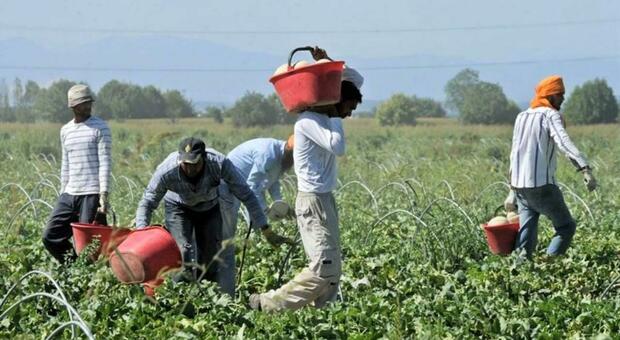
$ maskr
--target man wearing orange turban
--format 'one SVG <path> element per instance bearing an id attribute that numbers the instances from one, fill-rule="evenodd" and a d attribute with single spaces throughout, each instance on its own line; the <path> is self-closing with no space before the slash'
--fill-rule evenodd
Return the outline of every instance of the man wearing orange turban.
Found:
<path id="1" fill-rule="evenodd" d="M 571 141 L 564 127 L 562 116 L 559 111 L 564 99 L 565 88 L 561 77 L 555 75 L 543 79 L 536 87 L 536 93 L 528 109 L 517 116 L 514 127 L 510 160 L 510 180 L 512 189 L 505 203 L 506 212 L 516 211 L 518 206 L 520 228 L 515 246 L 517 250 L 525 250 L 527 256 L 531 258 L 536 246 L 538 221 L 540 214 L 547 216 L 552 222 L 555 232 L 547 251 L 548 255 L 554 256 L 563 254 L 569 246 L 576 229 L 576 224 L 566 205 L 562 194 L 558 187 L 555 175 L 557 165 L 556 148 L 563 152 L 583 175 L 587 189 L 592 192 L 596 187 L 596 182 L 586 159 Z"/>

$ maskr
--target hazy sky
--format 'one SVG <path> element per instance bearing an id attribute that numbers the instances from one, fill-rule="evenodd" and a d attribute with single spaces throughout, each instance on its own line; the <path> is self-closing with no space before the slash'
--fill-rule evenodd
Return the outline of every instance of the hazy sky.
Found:
<path id="1" fill-rule="evenodd" d="M 448 58 L 455 57 L 482 63 L 610 57 L 620 58 L 620 0 L 572 0 L 466 1 L 462 0 L 404 1 L 336 1 L 261 0 L 247 1 L 158 1 L 152 0 L 54 1 L 0 0 L 0 40 L 23 38 L 52 48 L 79 49 L 80 45 L 112 37 L 132 37 L 146 35 L 166 36 L 204 40 L 227 45 L 241 50 L 286 55 L 292 47 L 314 42 L 327 49 L 332 56 L 343 58 L 377 58 L 427 55 Z M 619 74 L 610 74 L 611 78 L 620 78 Z"/>
<path id="2" fill-rule="evenodd" d="M 504 1 L 500 0 L 484 1 L 437 0 L 431 1 L 299 1 L 295 0 L 225 1 L 165 1 L 143 0 L 121 1 L 49 1 L 1 0 L 0 5 L 0 39 L 23 37 L 51 45 L 63 45 L 69 48 L 77 43 L 88 42 L 112 35 L 138 34 L 142 31 L 159 31 L 164 34 L 188 36 L 205 39 L 248 50 L 284 53 L 292 46 L 314 41 L 326 47 L 335 54 L 374 56 L 404 56 L 414 54 L 461 56 L 490 60 L 507 59 L 520 55 L 531 57 L 578 57 L 618 53 L 620 45 L 620 0 L 566 0 L 556 1 L 534 0 Z M 496 29 L 473 29 L 481 26 L 494 26 Z M 540 26 L 546 23 L 563 23 L 556 26 Z M 603 20 L 617 20 L 608 23 L 596 22 Z M 448 28 L 456 30 L 432 30 Z M 379 31 L 374 33 L 358 31 Z"/>

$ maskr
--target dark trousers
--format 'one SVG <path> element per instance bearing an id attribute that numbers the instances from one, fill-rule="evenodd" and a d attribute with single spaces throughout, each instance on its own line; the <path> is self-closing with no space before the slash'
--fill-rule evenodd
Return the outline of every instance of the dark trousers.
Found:
<path id="1" fill-rule="evenodd" d="M 222 232 L 222 219 L 219 204 L 206 211 L 195 211 L 166 201 L 165 206 L 165 214 L 166 226 L 176 241 L 182 254 L 184 266 L 184 271 L 174 278 L 177 281 L 186 281 L 200 279 L 206 279 L 210 281 L 216 281 L 218 269 L 218 260 L 213 258 L 221 248 Z"/>
<path id="2" fill-rule="evenodd" d="M 70 240 L 73 235 L 70 223 L 74 222 L 87 223 L 92 223 L 95 218 L 96 212 L 99 205 L 99 194 L 79 195 L 71 195 L 63 192 L 59 197 L 55 207 L 50 216 L 43 233 L 42 240 L 44 245 L 53 257 L 61 263 L 65 263 L 76 258 L 76 255 Z"/>

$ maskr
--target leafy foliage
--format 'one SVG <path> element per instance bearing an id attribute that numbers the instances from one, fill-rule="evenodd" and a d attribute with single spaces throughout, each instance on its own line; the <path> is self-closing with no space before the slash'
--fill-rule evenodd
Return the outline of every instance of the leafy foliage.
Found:
<path id="1" fill-rule="evenodd" d="M 492 83 L 481 81 L 478 72 L 470 69 L 465 69 L 459 73 L 446 84 L 445 89 L 448 106 L 458 111 L 460 120 L 467 124 L 504 124 L 513 122 L 520 110 L 515 103 L 507 99 L 500 85 Z"/>
<path id="2" fill-rule="evenodd" d="M 564 115 L 572 124 L 585 124 L 612 123 L 617 120 L 619 111 L 617 102 L 612 90 L 604 79 L 594 79 L 576 87 L 564 105 Z"/>
<path id="3" fill-rule="evenodd" d="M 612 338 L 620 334 L 619 235 L 617 228 L 620 212 L 619 182 L 612 180 L 620 171 L 620 137 L 615 126 L 600 126 L 594 135 L 590 127 L 572 127 L 570 136 L 596 164 L 595 173 L 607 187 L 595 193 L 589 193 L 568 161 L 558 161 L 558 177 L 568 205 L 579 226 L 571 247 L 565 257 L 551 259 L 541 255 L 554 232 L 550 222 L 541 218 L 538 254 L 534 261 L 522 263 L 516 256 L 500 257 L 490 255 L 479 224 L 489 219 L 505 197 L 505 168 L 512 132 L 510 127 L 461 126 L 450 120 L 417 119 L 421 128 L 379 126 L 371 119 L 345 120 L 348 154 L 339 160 L 339 184 L 335 197 L 339 211 L 344 263 L 341 285 L 343 300 L 320 310 L 309 307 L 293 312 L 267 314 L 250 310 L 246 305 L 248 294 L 278 287 L 278 268 L 289 248 L 273 249 L 257 235 L 251 235 L 238 300 L 221 296 L 213 283 L 175 284 L 168 280 L 157 290 L 156 301 L 145 297 L 140 286 L 119 284 L 103 259 L 91 264 L 84 255 L 73 267 L 59 267 L 41 245 L 40 234 L 49 212 L 48 204 L 56 202 L 60 164 L 57 124 L 1 124 L 0 129 L 0 173 L 0 203 L 5 211 L 0 217 L 0 299 L 22 275 L 36 268 L 50 273 L 57 280 L 68 300 L 98 338 L 158 339 L 163 338 L 201 339 L 206 338 L 430 338 Z M 173 126 L 167 121 L 144 120 L 110 123 L 113 136 L 114 175 L 111 202 L 122 225 L 130 225 L 138 200 L 156 165 L 175 147 L 182 136 L 195 135 L 216 143 L 218 150 L 226 153 L 241 142 L 259 136 L 287 137 L 291 126 L 283 126 L 242 129 L 226 123 L 205 131 L 203 119 L 181 119 Z M 0 338 L 44 338 L 69 318 L 64 308 L 44 298 L 24 302 L 0 320 Z M 23 282 L 0 309 L 0 314 L 29 293 L 46 292 L 53 294 L 57 291 L 41 277 L 33 277 Z M 282 280 L 288 280 L 307 263 L 302 247 L 295 248 Z M 293 203 L 296 192 L 295 179 L 289 173 L 283 181 L 283 198 Z M 294 223 L 273 223 L 273 229 L 292 237 L 297 234 Z M 163 223 L 162 207 L 154 213 L 153 223 Z M 240 246 L 246 226 L 240 223 L 236 240 Z M 60 338 L 71 337 L 67 328 Z"/>
<path id="4" fill-rule="evenodd" d="M 275 93 L 266 97 L 262 94 L 255 92 L 248 92 L 234 103 L 234 105 L 227 111 L 227 115 L 231 117 L 234 125 L 242 127 L 263 126 L 268 126 L 276 124 L 289 124 L 294 122 L 295 116 L 287 113 L 284 109 Z"/>

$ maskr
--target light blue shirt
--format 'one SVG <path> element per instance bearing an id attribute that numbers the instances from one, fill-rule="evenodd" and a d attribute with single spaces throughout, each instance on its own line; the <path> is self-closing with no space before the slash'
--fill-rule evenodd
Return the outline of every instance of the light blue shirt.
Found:
<path id="1" fill-rule="evenodd" d="M 257 198 L 262 210 L 266 211 L 267 206 L 265 196 L 265 191 L 269 191 L 270 195 L 273 200 L 281 200 L 282 198 L 279 179 L 283 172 L 281 164 L 284 153 L 286 142 L 271 138 L 258 138 L 244 142 L 233 149 L 227 156 L 227 157 L 239 171 L 246 182 Z"/>

